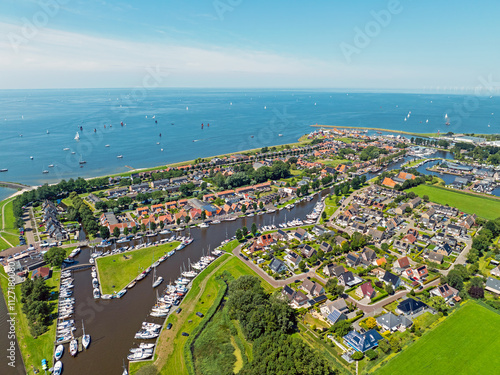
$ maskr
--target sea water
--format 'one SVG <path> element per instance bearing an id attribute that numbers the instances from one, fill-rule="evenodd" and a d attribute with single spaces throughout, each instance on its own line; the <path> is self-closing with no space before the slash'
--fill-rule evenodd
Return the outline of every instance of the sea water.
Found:
<path id="1" fill-rule="evenodd" d="M 452 95 L 437 95 L 382 93 L 367 93 L 296 90 L 243 90 L 167 89 L 142 90 L 134 89 L 70 89 L 64 90 L 0 90 L 0 168 L 8 168 L 8 172 L 0 173 L 0 180 L 21 182 L 32 185 L 55 182 L 68 178 L 100 176 L 128 171 L 132 168 L 142 168 L 266 146 L 295 142 L 300 136 L 313 130 L 310 125 L 315 124 L 370 127 L 417 132 L 493 133 L 499 129 L 498 117 L 493 113 L 500 103 L 498 98 Z M 451 124 L 446 127 L 446 113 Z M 80 138 L 75 140 L 77 131 Z"/>

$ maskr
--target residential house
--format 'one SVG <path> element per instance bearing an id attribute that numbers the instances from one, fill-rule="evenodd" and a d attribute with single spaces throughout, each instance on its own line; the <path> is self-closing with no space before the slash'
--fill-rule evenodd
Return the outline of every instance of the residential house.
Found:
<path id="1" fill-rule="evenodd" d="M 374 329 L 372 329 L 362 334 L 354 330 L 350 331 L 348 334 L 343 337 L 344 341 L 347 345 L 351 347 L 355 350 L 359 352 L 365 352 L 378 346 L 378 342 L 384 338 Z"/>
<path id="2" fill-rule="evenodd" d="M 303 258 L 291 250 L 287 255 L 284 256 L 284 260 L 288 263 L 291 269 L 295 269 L 298 268 L 299 265 Z"/>
<path id="3" fill-rule="evenodd" d="M 490 271 L 491 275 L 498 277 L 500 277 L 500 266 L 498 266 L 496 267 Z"/>
<path id="4" fill-rule="evenodd" d="M 278 273 L 280 273 L 286 270 L 286 267 L 284 263 L 280 260 L 274 257 L 269 265 L 269 267 L 273 272 Z"/>
<path id="5" fill-rule="evenodd" d="M 398 316 L 390 312 L 376 318 L 377 324 L 381 326 L 383 332 L 388 331 L 393 332 L 397 330 L 403 332 L 414 323 L 411 320 L 402 315 Z"/>
<path id="6" fill-rule="evenodd" d="M 370 235 L 374 241 L 381 241 L 386 238 L 384 232 L 377 229 L 375 229 L 373 228 L 368 231 L 368 235 Z"/>
<path id="7" fill-rule="evenodd" d="M 419 196 L 416 197 L 408 202 L 409 206 L 413 209 L 417 207 L 422 201 L 422 200 Z"/>
<path id="8" fill-rule="evenodd" d="M 346 314 L 342 312 L 335 308 L 333 308 L 331 312 L 326 316 L 326 320 L 332 325 L 342 320 L 346 320 L 347 318 Z"/>
<path id="9" fill-rule="evenodd" d="M 394 188 L 397 184 L 394 180 L 388 177 L 385 177 L 382 183 L 383 186 L 386 186 L 390 188 Z"/>
<path id="10" fill-rule="evenodd" d="M 345 314 L 349 314 L 349 310 L 347 305 L 344 299 L 340 298 L 337 299 L 333 301 L 329 301 L 327 302 L 319 309 L 322 315 L 326 320 L 330 313 L 336 309 L 337 310 Z"/>
<path id="11" fill-rule="evenodd" d="M 312 297 L 316 297 L 322 294 L 325 292 L 323 286 L 308 279 L 305 279 L 301 285 L 301 289 L 305 291 L 308 295 Z"/>
<path id="12" fill-rule="evenodd" d="M 450 256 L 453 250 L 449 244 L 448 243 L 444 243 L 434 249 L 434 251 L 438 253 L 438 254 L 442 254 L 444 256 Z"/>
<path id="13" fill-rule="evenodd" d="M 363 251 L 361 254 L 361 260 L 363 264 L 368 265 L 372 264 L 374 260 L 375 260 L 377 259 L 377 255 L 375 251 L 367 247 L 366 246 L 363 250 Z"/>
<path id="14" fill-rule="evenodd" d="M 458 290 L 450 286 L 446 283 L 447 284 L 441 285 L 431 290 L 430 293 L 431 295 L 436 296 L 442 297 L 445 301 L 448 301 L 453 298 L 458 296 L 459 292 Z"/>
<path id="15" fill-rule="evenodd" d="M 382 281 L 386 284 L 391 284 L 394 288 L 398 288 L 401 284 L 402 283 L 401 279 L 397 276 L 388 271 L 386 271 L 383 276 L 381 280 Z"/>
<path id="16" fill-rule="evenodd" d="M 326 265 L 323 269 L 323 271 L 326 276 L 333 277 L 337 277 L 344 273 L 345 272 L 345 268 L 342 266 L 341 265 L 329 264 L 330 265 Z"/>
<path id="17" fill-rule="evenodd" d="M 324 228 L 324 227 L 319 225 L 315 225 L 312 229 L 312 231 L 315 235 L 320 236 L 329 231 Z"/>
<path id="18" fill-rule="evenodd" d="M 439 253 L 435 251 L 430 251 L 428 257 L 428 261 L 433 262 L 438 264 L 442 264 L 444 257 L 444 255 Z"/>
<path id="19" fill-rule="evenodd" d="M 426 266 L 427 265 L 422 265 L 418 267 L 413 269 L 409 269 L 407 270 L 408 274 L 408 277 L 417 280 L 424 280 L 427 278 L 428 274 L 428 270 Z"/>
<path id="20" fill-rule="evenodd" d="M 463 233 L 465 228 L 462 226 L 454 224 L 448 224 L 446 228 L 446 233 L 451 235 L 454 236 L 461 236 Z"/>
<path id="21" fill-rule="evenodd" d="M 315 249 L 309 245 L 305 245 L 301 250 L 302 255 L 306 258 L 311 258 L 312 256 L 317 254 L 317 253 L 316 249 Z"/>
<path id="22" fill-rule="evenodd" d="M 400 269 L 405 269 L 410 267 L 410 262 L 409 258 L 405 256 L 405 257 L 400 258 L 395 262 L 395 266 Z"/>
<path id="23" fill-rule="evenodd" d="M 362 279 L 361 279 L 353 274 L 352 272 L 348 271 L 338 276 L 338 283 L 348 288 L 352 287 L 362 282 Z"/>
<path id="24" fill-rule="evenodd" d="M 293 298 L 292 303 L 293 304 L 297 306 L 301 306 L 305 304 L 309 299 L 308 298 L 304 293 L 300 291 L 296 291 L 294 294 Z"/>
<path id="25" fill-rule="evenodd" d="M 329 243 L 325 242 L 322 242 L 320 245 L 320 250 L 322 250 L 325 254 L 330 252 L 331 250 L 332 252 L 332 247 Z"/>
<path id="26" fill-rule="evenodd" d="M 346 256 L 346 262 L 349 267 L 357 267 L 361 262 L 361 258 L 357 254 L 353 252 L 349 252 Z"/>
<path id="27" fill-rule="evenodd" d="M 290 240 L 296 239 L 300 241 L 301 241 L 307 238 L 308 235 L 306 230 L 302 228 L 298 228 L 294 231 L 292 231 L 288 232 L 288 236 Z"/>
<path id="28" fill-rule="evenodd" d="M 410 298 L 408 298 L 397 305 L 396 311 L 397 313 L 405 315 L 415 315 L 420 313 L 424 311 L 424 310 L 429 307 L 424 303 L 419 300 L 417 300 Z"/>
<path id="29" fill-rule="evenodd" d="M 49 267 L 40 267 L 33 270 L 31 278 L 34 279 L 37 277 L 40 277 L 46 280 L 50 277 L 51 271 Z"/>
<path id="30" fill-rule="evenodd" d="M 405 213 L 406 212 L 406 208 L 411 208 L 411 206 L 407 203 L 403 203 L 396 207 L 394 211 L 397 214 L 401 215 Z"/>
<path id="31" fill-rule="evenodd" d="M 474 214 L 472 215 L 468 215 L 458 224 L 464 227 L 467 230 L 471 229 L 474 224 L 475 226 L 476 218 L 478 217 Z"/>
<path id="32" fill-rule="evenodd" d="M 500 280 L 490 277 L 488 277 L 488 278 L 485 285 L 485 289 L 491 292 L 496 294 L 500 294 Z"/>
<path id="33" fill-rule="evenodd" d="M 366 282 L 362 284 L 356 289 L 355 294 L 360 298 L 368 298 L 370 299 L 374 297 L 376 293 L 372 286 L 371 282 Z"/>
<path id="34" fill-rule="evenodd" d="M 288 300 L 288 302 L 292 302 L 295 292 L 290 286 L 286 285 L 285 285 L 282 290 L 281 292 L 282 296 Z"/>

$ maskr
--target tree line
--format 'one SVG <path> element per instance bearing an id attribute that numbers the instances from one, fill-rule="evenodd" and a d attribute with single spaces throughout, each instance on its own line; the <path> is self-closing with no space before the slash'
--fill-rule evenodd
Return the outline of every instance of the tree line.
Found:
<path id="1" fill-rule="evenodd" d="M 50 315 L 52 310 L 49 304 L 50 292 L 49 287 L 45 284 L 45 280 L 41 277 L 37 277 L 33 280 L 28 278 L 21 286 L 21 295 L 22 311 L 26 316 L 29 322 L 29 327 L 31 335 L 35 338 L 47 331 L 51 321 Z"/>
<path id="2" fill-rule="evenodd" d="M 258 277 L 246 275 L 230 283 L 225 307 L 231 319 L 239 320 L 244 335 L 246 339 L 253 342 L 253 360 L 245 365 L 238 374 L 247 375 L 280 374 L 301 375 L 332 374 L 336 373 L 320 355 L 298 339 L 292 338 L 291 334 L 296 331 L 296 318 L 294 310 L 283 300 L 277 295 L 269 295 L 263 290 Z"/>

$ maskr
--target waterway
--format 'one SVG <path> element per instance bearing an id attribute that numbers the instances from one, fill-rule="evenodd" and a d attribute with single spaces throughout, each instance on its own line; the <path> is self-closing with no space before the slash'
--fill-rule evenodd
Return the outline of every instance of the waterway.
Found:
<path id="1" fill-rule="evenodd" d="M 5 375 L 18 375 L 25 374 L 22 358 L 15 338 L 11 339 L 9 335 L 11 327 L 10 318 L 7 314 L 8 312 L 6 303 L 2 295 L 0 298 L 0 351 L 1 355 L 0 360 L 0 374 Z M 10 356 L 11 342 L 14 342 L 15 353 L 13 362 L 6 356 Z M 9 363 L 13 363 L 14 366 L 10 366 Z"/>

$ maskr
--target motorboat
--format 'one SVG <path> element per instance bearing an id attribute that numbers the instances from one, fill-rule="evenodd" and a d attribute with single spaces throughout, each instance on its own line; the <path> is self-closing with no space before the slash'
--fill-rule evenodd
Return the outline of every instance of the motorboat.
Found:
<path id="1" fill-rule="evenodd" d="M 151 349 L 155 347 L 155 344 L 151 343 L 141 343 L 139 346 L 140 348 L 145 349 Z"/>
<path id="2" fill-rule="evenodd" d="M 55 375 L 61 375 L 63 366 L 61 361 L 57 361 L 54 366 L 53 373 Z"/>
<path id="3" fill-rule="evenodd" d="M 78 343 L 76 339 L 74 338 L 73 337 L 70 343 L 70 352 L 71 356 L 75 357 L 77 355 L 78 351 Z"/>
<path id="4" fill-rule="evenodd" d="M 151 357 L 153 353 L 152 351 L 147 351 L 143 349 L 142 349 L 139 351 L 134 353 L 127 356 L 127 359 L 130 361 L 134 361 L 146 359 Z"/>
<path id="5" fill-rule="evenodd" d="M 55 357 L 56 361 L 60 361 L 59 360 L 62 356 L 64 352 L 64 346 L 61 344 L 57 346 L 55 352 Z"/>
<path id="6" fill-rule="evenodd" d="M 124 289 L 120 291 L 119 291 L 116 296 L 117 298 L 121 298 L 127 291 L 128 290 Z"/>

